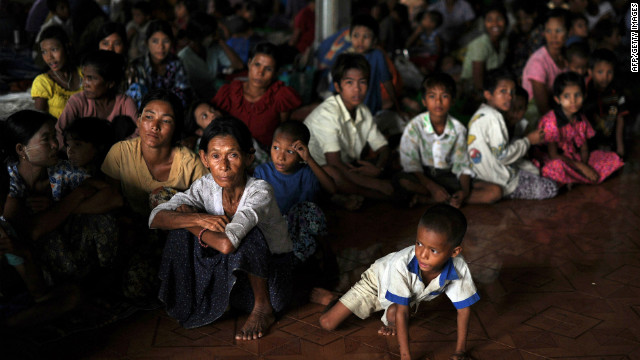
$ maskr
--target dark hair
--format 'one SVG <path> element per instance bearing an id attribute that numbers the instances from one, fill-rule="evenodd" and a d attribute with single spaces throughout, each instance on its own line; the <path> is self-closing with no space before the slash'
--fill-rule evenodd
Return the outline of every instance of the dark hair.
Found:
<path id="1" fill-rule="evenodd" d="M 67 0 L 47 0 L 46 2 L 48 10 L 52 13 L 56 13 L 55 12 L 57 9 L 58 4 L 62 3 L 66 3 L 68 7 L 69 5 L 69 1 Z"/>
<path id="2" fill-rule="evenodd" d="M 360 14 L 353 17 L 351 22 L 350 27 L 349 33 L 351 34 L 356 26 L 361 26 L 366 27 L 372 31 L 374 36 L 374 40 L 379 37 L 379 24 L 371 15 L 367 14 Z"/>
<path id="3" fill-rule="evenodd" d="M 199 150 L 208 151 L 208 143 L 214 138 L 218 136 L 231 136 L 236 140 L 240 148 L 240 150 L 246 154 L 252 154 L 256 151 L 253 147 L 252 135 L 248 127 L 243 122 L 232 116 L 227 115 L 216 119 L 216 121 L 212 121 L 205 129 L 199 145 Z"/>
<path id="4" fill-rule="evenodd" d="M 514 100 L 516 96 L 517 97 L 520 97 L 525 99 L 525 107 L 528 103 L 529 99 L 529 95 L 527 91 L 522 86 L 518 85 L 516 85 L 516 87 L 514 95 Z"/>
<path id="5" fill-rule="evenodd" d="M 436 26 L 435 27 L 436 29 L 440 27 L 443 23 L 444 19 L 442 13 L 436 10 L 429 10 L 431 11 L 427 11 L 422 15 L 425 16 L 429 16 Z M 422 17 L 420 17 L 420 20 L 422 20 Z"/>
<path id="6" fill-rule="evenodd" d="M 125 55 L 128 48 L 128 40 L 125 28 L 123 24 L 116 22 L 106 22 L 101 26 L 96 35 L 96 45 L 97 43 L 96 49 L 98 49 L 101 41 L 112 34 L 116 33 L 121 39 L 123 46 L 125 50 Z"/>
<path id="7" fill-rule="evenodd" d="M 601 62 L 605 62 L 609 63 L 614 68 L 614 72 L 617 63 L 617 59 L 615 53 L 608 49 L 604 48 L 600 48 L 592 52 L 589 58 L 589 69 L 593 69 L 597 63 Z"/>
<path id="8" fill-rule="evenodd" d="M 395 11 L 400 19 L 400 20 L 405 22 L 405 24 L 409 24 L 409 14 L 408 7 L 405 5 L 400 3 L 396 3 L 391 11 Z"/>
<path id="9" fill-rule="evenodd" d="M 161 20 L 154 20 L 150 22 L 146 31 L 146 37 L 145 42 L 148 42 L 152 35 L 157 32 L 161 32 L 165 34 L 170 39 L 173 44 L 175 40 L 172 27 L 167 21 Z"/>
<path id="10" fill-rule="evenodd" d="M 513 4 L 513 11 L 514 15 L 517 11 L 521 10 L 525 13 L 531 15 L 533 15 L 537 13 L 539 9 L 538 5 L 536 1 L 526 0 L 516 0 Z"/>
<path id="11" fill-rule="evenodd" d="M 251 49 L 249 53 L 249 59 L 253 59 L 256 55 L 261 54 L 269 56 L 273 58 L 275 62 L 276 70 L 277 71 L 279 67 L 280 61 L 280 56 L 278 51 L 278 47 L 272 43 L 268 42 L 260 42 Z"/>
<path id="12" fill-rule="evenodd" d="M 185 136 L 189 136 L 194 135 L 198 128 L 195 111 L 200 105 L 205 104 L 213 106 L 209 101 L 205 100 L 197 100 L 192 102 L 187 111 L 184 123 L 184 127 L 183 131 Z"/>
<path id="13" fill-rule="evenodd" d="M 136 9 L 140 11 L 144 14 L 150 16 L 152 13 L 152 6 L 150 2 L 148 1 L 137 1 L 132 5 L 132 9 Z"/>
<path id="14" fill-rule="evenodd" d="M 574 13 L 572 12 L 569 17 L 570 23 L 570 28 L 566 30 L 570 30 L 573 25 L 579 20 L 584 20 L 588 25 L 588 21 L 585 15 L 581 13 Z"/>
<path id="15" fill-rule="evenodd" d="M 96 155 L 92 162 L 96 164 L 101 164 L 111 147 L 115 142 L 115 138 L 113 133 L 112 124 L 107 120 L 94 117 L 84 117 L 76 119 L 66 126 L 64 133 L 65 146 L 67 143 L 67 136 L 75 140 L 90 143 L 96 148 Z"/>
<path id="16" fill-rule="evenodd" d="M 552 18 L 560 18 L 567 32 L 570 30 L 571 26 L 570 12 L 568 10 L 560 8 L 555 8 L 547 12 L 545 17 L 544 24 L 545 24 Z"/>
<path id="17" fill-rule="evenodd" d="M 197 1 L 193 0 L 179 0 L 175 2 L 175 5 L 177 5 L 181 3 L 185 6 L 187 10 L 190 14 L 194 12 L 198 11 L 198 5 Z"/>
<path id="18" fill-rule="evenodd" d="M 188 39 L 192 40 L 199 41 L 212 34 L 216 33 L 218 27 L 216 18 L 212 16 L 202 12 L 197 12 L 191 15 L 184 34 Z"/>
<path id="19" fill-rule="evenodd" d="M 571 71 L 567 71 L 558 75 L 555 79 L 553 85 L 553 92 L 554 96 L 559 97 L 568 85 L 575 85 L 579 86 L 583 94 L 587 93 L 586 92 L 585 84 L 582 76 L 576 73 Z"/>
<path id="20" fill-rule="evenodd" d="M 512 81 L 517 84 L 516 80 L 512 73 L 507 70 L 503 68 L 498 68 L 488 72 L 485 76 L 483 80 L 483 90 L 493 93 L 500 81 L 504 80 L 508 80 Z"/>
<path id="21" fill-rule="evenodd" d="M 148 92 L 142 99 L 138 112 L 138 116 L 140 116 L 147 104 L 153 101 L 162 101 L 170 104 L 174 113 L 174 121 L 175 125 L 174 132 L 172 136 L 172 143 L 174 144 L 178 142 L 181 138 L 184 125 L 184 111 L 182 101 L 174 93 L 169 90 L 160 88 Z"/>
<path id="22" fill-rule="evenodd" d="M 487 18 L 486 17 L 490 12 L 494 11 L 498 12 L 503 16 L 505 23 L 505 35 L 506 33 L 506 29 L 508 29 L 509 23 L 509 19 L 508 14 L 506 8 L 502 4 L 498 2 L 495 2 L 485 8 L 483 13 L 483 17 Z"/>
<path id="23" fill-rule="evenodd" d="M 82 67 L 93 66 L 106 83 L 113 82 L 114 86 L 111 91 L 115 93 L 118 91 L 120 83 L 122 82 L 124 76 L 126 63 L 123 56 L 114 52 L 105 50 L 97 50 L 87 53 L 83 58 L 81 64 Z"/>
<path id="24" fill-rule="evenodd" d="M 441 72 L 437 72 L 426 76 L 423 81 L 422 85 L 426 95 L 428 89 L 440 86 L 444 87 L 446 93 L 450 94 L 453 99 L 456 95 L 456 84 L 454 79 L 449 74 Z"/>
<path id="25" fill-rule="evenodd" d="M 293 120 L 289 120 L 279 124 L 274 133 L 274 139 L 276 134 L 286 134 L 291 136 L 295 140 L 299 140 L 306 145 L 308 145 L 310 138 L 310 132 L 307 126 L 303 122 Z"/>
<path id="26" fill-rule="evenodd" d="M 467 229 L 467 221 L 463 213 L 458 209 L 447 204 L 437 204 L 426 210 L 426 211 L 422 216 L 419 223 L 419 227 L 423 227 L 429 230 L 437 233 L 446 235 L 448 243 L 453 247 L 456 247 L 460 245 L 463 239 Z"/>
<path id="27" fill-rule="evenodd" d="M 574 57 L 582 58 L 585 59 L 589 59 L 589 51 L 590 53 L 589 47 L 586 41 L 579 41 L 572 44 L 565 49 L 565 57 L 569 62 Z"/>
<path id="28" fill-rule="evenodd" d="M 64 51 L 65 55 L 65 64 L 64 68 L 75 70 L 75 57 L 72 46 L 67 33 L 61 26 L 57 25 L 53 25 L 45 28 L 40 34 L 38 44 L 41 44 L 44 40 L 53 39 L 57 40 L 61 45 Z"/>
<path id="29" fill-rule="evenodd" d="M 603 41 L 607 37 L 611 37 L 616 29 L 619 33 L 623 33 L 620 29 L 620 25 L 613 21 L 608 19 L 603 19 L 598 22 L 592 30 L 591 35 L 596 41 Z"/>
<path id="30" fill-rule="evenodd" d="M 18 144 L 26 145 L 33 136 L 39 131 L 42 126 L 48 122 L 56 123 L 57 119 L 48 113 L 41 112 L 33 110 L 21 110 L 14 113 L 8 117 L 1 135 L 0 146 L 2 150 L 2 160 L 17 161 L 18 157 L 15 149 Z"/>
<path id="31" fill-rule="evenodd" d="M 360 70 L 369 81 L 370 73 L 370 64 L 363 55 L 354 53 L 341 53 L 337 58 L 331 70 L 331 73 L 333 81 L 339 84 L 344 76 L 348 70 L 355 69 Z"/>

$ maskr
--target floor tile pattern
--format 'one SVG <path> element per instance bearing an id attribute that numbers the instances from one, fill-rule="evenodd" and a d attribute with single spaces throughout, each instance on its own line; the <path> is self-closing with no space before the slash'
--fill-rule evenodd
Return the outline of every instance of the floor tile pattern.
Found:
<path id="1" fill-rule="evenodd" d="M 600 186 L 576 186 L 553 199 L 544 201 L 504 201 L 488 206 L 466 206 L 463 210 L 469 221 L 469 230 L 464 242 L 464 256 L 470 266 L 482 298 L 472 309 L 468 346 L 473 359 L 505 360 L 570 359 L 593 360 L 640 360 L 640 158 L 637 152 L 627 163 L 623 171 Z M 56 358 L 123 359 L 259 359 L 270 360 L 361 359 L 366 360 L 399 359 L 397 338 L 378 336 L 379 313 L 366 320 L 351 318 L 335 332 L 320 330 L 318 322 L 323 306 L 308 304 L 294 307 L 278 320 L 267 336 L 257 341 L 241 342 L 234 341 L 234 334 L 247 317 L 227 318 L 198 329 L 185 330 L 162 310 L 142 312 L 106 328 L 76 335 L 46 347 L 46 354 Z M 360 211 L 352 213 L 340 210 L 327 210 L 333 247 L 337 255 L 341 273 L 337 291 L 346 291 L 374 259 L 405 247 L 414 241 L 417 221 L 425 208 L 399 209 L 389 204 L 371 203 Z M 448 299 L 442 297 L 421 306 L 410 323 L 411 345 L 416 359 L 447 359 L 454 349 L 456 338 L 456 312 Z"/>

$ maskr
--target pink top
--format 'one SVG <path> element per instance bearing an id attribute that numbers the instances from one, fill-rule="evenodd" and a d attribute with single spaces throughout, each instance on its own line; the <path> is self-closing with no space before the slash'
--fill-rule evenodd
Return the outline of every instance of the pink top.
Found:
<path id="1" fill-rule="evenodd" d="M 579 115 L 575 122 L 566 124 L 562 128 L 558 129 L 557 119 L 553 109 L 543 116 L 538 124 L 538 128 L 544 130 L 544 139 L 545 143 L 553 142 L 557 143 L 558 148 L 562 150 L 565 156 L 577 161 L 581 160 L 579 148 L 583 146 L 587 140 L 596 134 L 589 122 L 583 115 Z"/>
<path id="2" fill-rule="evenodd" d="M 75 119 L 83 117 L 96 117 L 97 113 L 95 105 L 95 100 L 87 98 L 84 92 L 80 92 L 71 96 L 58 120 L 56 127 L 57 134 L 59 145 L 62 149 L 64 143 L 63 132 L 67 125 Z M 124 115 L 130 117 L 135 125 L 137 110 L 135 102 L 129 96 L 122 94 L 118 94 L 115 98 L 115 103 L 111 112 L 106 120 L 111 121 L 117 116 Z"/>
<path id="3" fill-rule="evenodd" d="M 284 112 L 288 112 L 295 109 L 301 105 L 301 100 L 297 93 L 292 88 L 287 86 L 281 81 L 274 81 L 258 101 L 253 103 L 245 100 L 243 93 L 243 82 L 236 80 L 229 84 L 222 86 L 217 93 L 213 100 L 215 106 L 242 121 L 247 125 L 253 137 L 261 144 L 267 147 L 271 146 L 272 138 L 274 130 L 281 121 L 280 114 Z"/>
<path id="4" fill-rule="evenodd" d="M 533 99 L 533 89 L 530 81 L 534 80 L 545 84 L 549 92 L 552 92 L 553 83 L 557 75 L 567 70 L 559 68 L 548 53 L 546 46 L 543 46 L 533 53 L 528 60 L 523 70 L 522 79 L 522 86 L 529 94 L 529 100 Z"/>

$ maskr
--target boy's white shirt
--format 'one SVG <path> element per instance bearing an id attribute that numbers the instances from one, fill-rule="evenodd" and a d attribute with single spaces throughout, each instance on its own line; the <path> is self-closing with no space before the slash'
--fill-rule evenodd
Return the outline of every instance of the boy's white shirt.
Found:
<path id="1" fill-rule="evenodd" d="M 506 124 L 502 115 L 497 109 L 483 103 L 473 116 L 468 126 L 468 138 L 467 142 L 469 159 L 472 169 L 479 179 L 500 185 L 505 196 L 511 194 L 517 187 L 519 178 L 518 174 L 519 168 L 516 164 L 527 152 L 530 146 L 530 141 L 526 138 L 520 139 L 510 142 Z"/>
<path id="2" fill-rule="evenodd" d="M 438 276 L 427 284 L 423 282 L 415 255 L 415 245 L 387 255 L 379 259 L 372 265 L 378 280 L 378 299 L 385 312 L 382 317 L 382 321 L 387 325 L 386 310 L 394 303 L 411 306 L 417 306 L 420 302 L 432 300 L 444 292 L 457 309 L 468 307 L 480 299 L 469 269 L 462 255 L 452 258 L 447 262 Z"/>
<path id="3" fill-rule="evenodd" d="M 359 159 L 362 151 L 367 143 L 375 151 L 386 145 L 387 141 L 378 129 L 368 108 L 363 104 L 358 105 L 355 111 L 355 119 L 352 119 L 339 94 L 327 99 L 305 118 L 304 124 L 309 128 L 311 135 L 308 147 L 311 155 L 320 167 L 327 164 L 325 154 L 339 151 L 343 162 L 348 164 Z"/>

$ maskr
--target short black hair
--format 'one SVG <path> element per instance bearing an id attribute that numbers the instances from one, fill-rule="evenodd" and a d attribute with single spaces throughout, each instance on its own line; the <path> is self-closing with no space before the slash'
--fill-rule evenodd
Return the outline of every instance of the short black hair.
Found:
<path id="1" fill-rule="evenodd" d="M 331 70 L 332 81 L 338 83 L 338 86 L 348 70 L 355 69 L 360 70 L 367 79 L 368 81 L 370 77 L 370 64 L 362 54 L 350 53 L 341 53 L 337 58 Z"/>
<path id="2" fill-rule="evenodd" d="M 592 52 L 589 58 L 589 69 L 593 69 L 596 64 L 600 62 L 605 62 L 609 63 L 614 68 L 614 72 L 617 63 L 617 59 L 615 53 L 608 49 L 601 48 Z"/>
<path id="3" fill-rule="evenodd" d="M 47 0 L 46 2 L 48 10 L 52 13 L 56 13 L 55 12 L 57 9 L 58 4 L 62 3 L 66 3 L 68 7 L 69 5 L 69 1 L 67 0 Z"/>
<path id="4" fill-rule="evenodd" d="M 236 140 L 240 148 L 240 150 L 246 154 L 253 154 L 254 152 L 252 136 L 250 131 L 246 124 L 234 117 L 229 115 L 228 115 L 215 119 L 217 120 L 211 122 L 205 129 L 198 148 L 206 153 L 208 150 L 208 143 L 214 138 L 218 136 L 231 136 Z"/>
<path id="5" fill-rule="evenodd" d="M 587 41 L 579 41 L 572 44 L 566 48 L 565 53 L 565 57 L 569 62 L 574 57 L 585 59 L 589 59 L 589 55 L 590 51 Z"/>
<path id="6" fill-rule="evenodd" d="M 379 24 L 371 15 L 367 14 L 360 14 L 353 17 L 351 22 L 350 27 L 349 33 L 351 34 L 356 26 L 361 26 L 366 27 L 372 31 L 374 36 L 374 40 L 379 38 Z"/>
<path id="7" fill-rule="evenodd" d="M 544 23 L 545 24 L 552 18 L 560 18 L 567 32 L 570 30 L 571 26 L 570 12 L 568 10 L 560 8 L 555 8 L 551 10 L 550 10 L 545 14 L 545 18 Z"/>
<path id="8" fill-rule="evenodd" d="M 437 233 L 446 235 L 448 243 L 454 248 L 460 245 L 463 239 L 467 229 L 467 221 L 465 216 L 459 209 L 447 204 L 436 204 L 425 211 L 420 220 L 419 227 L 423 227 L 429 230 Z"/>
<path id="9" fill-rule="evenodd" d="M 167 103 L 171 106 L 174 113 L 174 132 L 172 136 L 172 143 L 176 144 L 181 138 L 184 125 L 184 111 L 182 103 L 179 97 L 169 90 L 160 88 L 149 91 L 142 99 L 138 111 L 138 117 L 142 114 L 146 105 L 152 101 L 162 101 Z"/>
<path id="10" fill-rule="evenodd" d="M 198 129 L 198 124 L 197 124 L 195 111 L 200 105 L 205 104 L 213 106 L 209 101 L 203 99 L 199 99 L 192 102 L 187 111 L 185 118 L 183 132 L 184 130 L 184 136 L 186 137 L 194 135 Z"/>
<path id="11" fill-rule="evenodd" d="M 257 54 L 261 54 L 269 56 L 273 58 L 275 62 L 276 66 L 276 71 L 278 70 L 281 59 L 280 57 L 280 53 L 277 46 L 272 43 L 268 42 L 260 42 L 251 49 L 249 53 L 249 59 L 253 59 Z"/>
<path id="12" fill-rule="evenodd" d="M 161 32 L 165 34 L 171 40 L 172 44 L 175 40 L 172 27 L 167 21 L 161 20 L 154 20 L 150 22 L 146 31 L 146 37 L 145 41 L 148 42 L 152 35 L 157 32 Z"/>
<path id="13" fill-rule="evenodd" d="M 516 86 L 514 97 L 515 100 L 515 97 L 520 97 L 525 99 L 525 107 L 528 103 L 529 99 L 529 95 L 527 91 L 522 86 L 518 85 L 516 85 Z"/>
<path id="14" fill-rule="evenodd" d="M 432 22 L 433 21 L 435 25 L 436 29 L 440 27 L 442 24 L 444 19 L 442 13 L 436 10 L 423 10 L 418 13 L 415 17 L 416 22 L 421 22 L 425 16 L 429 16 Z"/>
<path id="15" fill-rule="evenodd" d="M 607 19 L 603 19 L 598 22 L 592 30 L 591 35 L 596 41 L 603 41 L 604 39 L 613 35 L 614 31 L 618 30 L 617 31 L 622 34 L 619 24 L 611 20 Z"/>
<path id="16" fill-rule="evenodd" d="M 128 40 L 126 32 L 124 25 L 118 22 L 114 22 L 110 21 L 103 24 L 98 31 L 96 35 L 96 49 L 99 48 L 100 41 L 105 38 L 115 33 L 119 35 L 123 44 L 125 50 L 125 54 L 128 47 Z"/>
<path id="17" fill-rule="evenodd" d="M 116 141 L 111 123 L 107 120 L 94 117 L 82 117 L 72 121 L 69 125 L 67 125 L 63 132 L 65 144 L 67 143 L 69 137 L 74 140 L 87 142 L 92 144 L 96 149 L 96 156 L 93 162 L 97 164 L 101 164 L 111 147 Z"/>
<path id="18" fill-rule="evenodd" d="M 150 2 L 148 1 L 137 1 L 132 5 L 132 9 L 136 9 L 140 11 L 144 14 L 149 16 L 152 15 L 152 6 Z"/>
<path id="19" fill-rule="evenodd" d="M 200 41 L 208 36 L 216 33 L 218 26 L 217 21 L 214 17 L 203 12 L 197 12 L 191 15 L 185 31 L 185 35 L 188 39 L 193 40 Z"/>
<path id="20" fill-rule="evenodd" d="M 553 85 L 553 92 L 554 96 L 559 97 L 568 85 L 575 85 L 579 86 L 583 94 L 585 94 L 586 90 L 584 81 L 582 76 L 576 73 L 571 71 L 567 71 L 560 74 L 555 78 Z"/>
<path id="21" fill-rule="evenodd" d="M 126 63 L 123 56 L 114 52 L 105 50 L 94 50 L 84 55 L 81 64 L 82 67 L 93 66 L 106 83 L 112 82 L 116 85 L 112 89 L 112 91 L 117 92 L 120 84 L 124 78 Z"/>
<path id="22" fill-rule="evenodd" d="M 438 72 L 426 76 L 423 81 L 422 85 L 426 96 L 426 93 L 429 89 L 440 86 L 444 88 L 447 93 L 451 95 L 452 98 L 455 98 L 456 94 L 456 84 L 454 79 L 449 74 L 442 72 Z"/>
<path id="23" fill-rule="evenodd" d="M 483 13 L 483 17 L 486 17 L 489 12 L 495 11 L 499 13 L 503 16 L 505 23 L 505 35 L 506 33 L 506 29 L 508 29 L 509 23 L 509 19 L 507 11 L 503 4 L 502 4 L 498 2 L 494 2 L 489 5 L 490 6 L 485 7 Z"/>
<path id="24" fill-rule="evenodd" d="M 568 30 L 575 25 L 576 22 L 580 20 L 584 20 L 588 25 L 588 21 L 585 15 L 581 13 L 574 13 L 572 12 L 569 17 L 570 21 L 570 28 Z"/>
<path id="25" fill-rule="evenodd" d="M 507 80 L 512 81 L 517 84 L 516 79 L 513 74 L 509 71 L 503 68 L 498 68 L 488 72 L 484 77 L 483 82 L 483 90 L 493 93 L 500 81 Z"/>
<path id="26" fill-rule="evenodd" d="M 310 138 L 310 132 L 307 126 L 302 122 L 293 120 L 289 120 L 279 124 L 274 133 L 274 139 L 276 134 L 286 134 L 291 136 L 294 141 L 300 140 L 303 144 L 308 145 Z"/>

